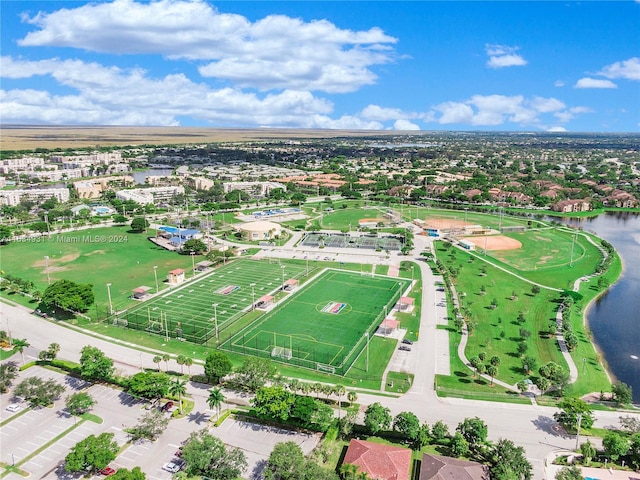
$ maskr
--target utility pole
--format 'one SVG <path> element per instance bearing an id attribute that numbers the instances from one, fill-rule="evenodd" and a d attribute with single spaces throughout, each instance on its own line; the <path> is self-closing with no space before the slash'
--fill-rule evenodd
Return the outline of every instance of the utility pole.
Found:
<path id="1" fill-rule="evenodd" d="M 579 449 L 579 440 L 581 424 L 582 416 L 583 415 L 582 413 L 578 413 L 577 416 L 578 423 L 577 424 L 576 443 L 575 451 Z"/>

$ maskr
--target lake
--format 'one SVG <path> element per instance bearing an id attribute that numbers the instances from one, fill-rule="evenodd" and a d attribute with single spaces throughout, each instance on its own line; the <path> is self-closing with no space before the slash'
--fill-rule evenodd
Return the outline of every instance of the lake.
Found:
<path id="1" fill-rule="evenodd" d="M 616 378 L 632 387 L 634 402 L 640 404 L 640 215 L 623 212 L 602 214 L 597 217 L 580 219 L 561 219 L 563 223 L 581 227 L 596 234 L 614 245 L 624 262 L 623 275 L 616 284 L 612 286 L 606 294 L 593 304 L 587 313 L 588 322 L 596 343 L 601 351 L 608 365 L 608 369 Z"/>

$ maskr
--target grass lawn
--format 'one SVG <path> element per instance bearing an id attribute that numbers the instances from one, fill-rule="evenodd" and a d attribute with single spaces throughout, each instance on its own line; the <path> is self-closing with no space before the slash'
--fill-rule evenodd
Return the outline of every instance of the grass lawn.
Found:
<path id="1" fill-rule="evenodd" d="M 366 343 L 365 332 L 371 335 L 383 317 L 385 308 L 389 311 L 409 282 L 387 277 L 370 277 L 340 270 L 327 270 L 307 284 L 299 291 L 294 293 L 280 305 L 253 324 L 235 335 L 230 341 L 223 343 L 222 348 L 240 353 L 264 356 L 270 356 L 274 347 L 282 347 L 289 358 L 282 359 L 301 366 L 315 369 L 318 363 L 346 371 Z"/>
<path id="2" fill-rule="evenodd" d="M 388 219 L 384 216 L 385 209 L 376 207 L 367 208 L 359 207 L 353 208 L 337 208 L 329 212 L 323 212 L 321 224 L 321 228 L 325 229 L 340 230 L 346 230 L 357 231 L 359 224 L 359 220 L 376 218 L 380 222 L 387 223 Z"/>
<path id="3" fill-rule="evenodd" d="M 470 255 L 466 252 L 451 248 L 447 249 L 443 242 L 437 242 L 437 256 L 445 265 L 456 268 L 459 272 L 456 277 L 456 289 L 467 294 L 463 298 L 463 309 L 477 325 L 470 335 L 466 350 L 467 359 L 476 356 L 481 352 L 486 352 L 487 361 L 494 355 L 500 358 L 497 378 L 510 384 L 515 384 L 524 377 L 522 358 L 516 349 L 521 337 L 521 329 L 527 330 L 529 336 L 524 341 L 528 347 L 527 354 L 536 357 L 541 365 L 551 361 L 561 365 L 565 364 L 556 341 L 541 334 L 544 329 L 555 316 L 557 305 L 558 293 L 543 289 L 538 295 L 530 294 L 531 285 L 497 268 L 486 266 L 487 272 L 486 277 L 482 273 L 483 262 L 476 260 L 469 261 Z M 458 384 L 470 383 L 468 378 L 459 376 Z M 520 323 L 517 319 L 521 311 L 526 321 Z M 498 303 L 495 309 L 491 308 L 491 304 L 494 300 Z M 458 375 L 458 369 L 453 369 L 454 376 Z M 518 296 L 511 300 L 513 292 Z M 463 373 L 470 373 L 466 367 Z"/>
<path id="4" fill-rule="evenodd" d="M 129 226 L 99 228 L 59 234 L 23 242 L 14 241 L 2 247 L 2 267 L 5 273 L 34 282 L 38 290 L 43 291 L 47 288 L 47 262 L 51 282 L 62 279 L 83 283 L 93 284 L 97 307 L 103 312 L 108 309 L 108 294 L 106 284 L 111 283 L 111 295 L 114 309 L 125 308 L 133 303 L 129 298 L 134 288 L 144 285 L 155 287 L 154 266 L 158 267 L 157 271 L 161 290 L 167 287 L 164 280 L 168 271 L 179 268 L 191 271 L 191 258 L 168 251 L 150 242 L 145 234 L 128 233 Z M 87 314 L 95 316 L 95 310 L 93 306 Z"/>

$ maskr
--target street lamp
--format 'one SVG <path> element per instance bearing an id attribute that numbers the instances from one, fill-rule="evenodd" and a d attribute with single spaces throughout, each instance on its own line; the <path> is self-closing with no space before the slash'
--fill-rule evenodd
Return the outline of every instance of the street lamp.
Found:
<path id="1" fill-rule="evenodd" d="M 195 277 L 195 259 L 194 261 L 195 256 L 195 252 L 193 250 L 189 252 L 192 260 L 192 267 L 193 277 Z"/>
<path id="2" fill-rule="evenodd" d="M 159 291 L 158 283 L 157 270 L 158 266 L 154 266 L 153 268 L 154 270 L 154 274 L 156 290 L 156 295 Z"/>
<path id="3" fill-rule="evenodd" d="M 110 289 L 111 283 L 106 283 L 108 294 L 109 307 L 110 311 L 110 315 L 113 315 L 113 311 L 111 295 Z"/>
<path id="4" fill-rule="evenodd" d="M 576 236 L 575 232 L 572 236 L 571 254 L 570 259 L 570 267 L 572 267 L 573 262 L 574 248 Z"/>
<path id="5" fill-rule="evenodd" d="M 216 339 L 217 343 L 219 340 L 218 324 L 217 319 L 217 308 L 218 304 L 216 303 L 215 302 L 212 306 L 214 307 L 214 323 Z"/>
<path id="6" fill-rule="evenodd" d="M 252 296 L 252 306 L 251 311 L 255 310 L 255 293 L 254 289 L 256 285 L 256 283 L 252 283 L 250 284 Z"/>
<path id="7" fill-rule="evenodd" d="M 48 261 L 49 260 L 49 256 L 44 256 L 45 262 L 45 270 L 46 268 L 47 280 L 49 286 L 50 284 L 50 277 Z"/>

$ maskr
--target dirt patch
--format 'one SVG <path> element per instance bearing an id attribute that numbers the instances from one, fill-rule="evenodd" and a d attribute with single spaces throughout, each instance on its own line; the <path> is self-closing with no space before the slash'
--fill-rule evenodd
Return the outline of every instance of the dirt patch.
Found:
<path id="1" fill-rule="evenodd" d="M 535 236 L 534 238 L 539 241 L 548 242 L 552 242 L 552 239 L 545 237 L 539 236 Z"/>
<path id="2" fill-rule="evenodd" d="M 487 251 L 508 250 L 514 250 L 523 247 L 520 241 L 501 235 L 494 235 L 492 236 L 483 236 L 465 237 L 466 240 L 472 242 L 477 248 L 482 250 L 486 247 Z"/>
<path id="3" fill-rule="evenodd" d="M 38 260 L 32 263 L 33 268 L 37 268 L 46 267 L 47 262 L 48 260 L 49 267 L 53 269 L 53 265 L 61 263 L 67 263 L 76 260 L 81 255 L 78 253 L 74 253 L 72 254 L 68 254 L 58 258 L 50 258 L 47 260 L 44 259 Z"/>
<path id="4" fill-rule="evenodd" d="M 107 252 L 104 250 L 94 250 L 94 251 L 84 254 L 84 256 L 89 256 L 99 254 L 104 254 Z"/>
<path id="5" fill-rule="evenodd" d="M 384 223 L 387 221 L 383 218 L 363 218 L 359 220 L 359 223 Z"/>
<path id="6" fill-rule="evenodd" d="M 445 230 L 461 230 L 465 227 L 475 225 L 464 221 L 465 220 L 460 220 L 448 218 L 436 217 L 430 217 L 425 219 L 425 223 L 428 229 L 429 228 Z"/>

